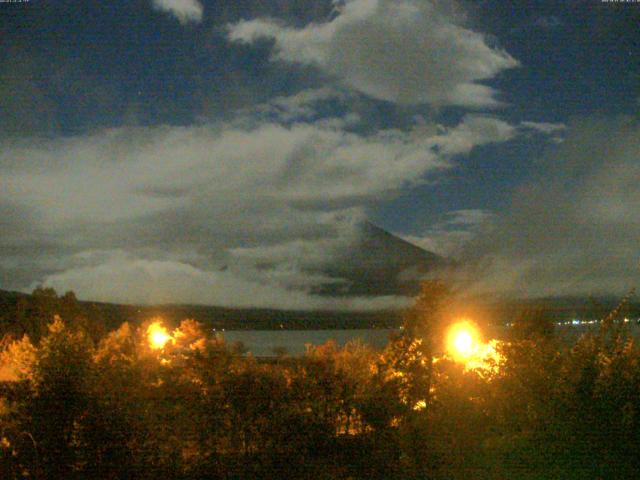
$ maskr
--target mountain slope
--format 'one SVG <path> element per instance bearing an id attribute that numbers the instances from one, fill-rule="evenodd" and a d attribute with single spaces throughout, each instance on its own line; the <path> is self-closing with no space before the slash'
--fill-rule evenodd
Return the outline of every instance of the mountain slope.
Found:
<path id="1" fill-rule="evenodd" d="M 422 249 L 366 221 L 360 229 L 357 240 L 323 269 L 322 273 L 341 282 L 323 286 L 316 292 L 323 295 L 334 296 L 356 295 L 360 296 L 413 295 L 419 291 L 421 277 L 438 267 L 446 265 L 445 259 L 431 252 Z"/>

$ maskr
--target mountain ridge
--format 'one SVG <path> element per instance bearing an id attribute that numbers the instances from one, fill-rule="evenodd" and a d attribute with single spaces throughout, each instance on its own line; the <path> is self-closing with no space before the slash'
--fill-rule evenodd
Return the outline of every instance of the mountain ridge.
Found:
<path id="1" fill-rule="evenodd" d="M 322 286 L 314 292 L 326 296 L 363 296 L 370 297 L 388 295 L 413 296 L 419 292 L 421 280 L 424 276 L 435 269 L 450 264 L 448 260 L 434 253 L 421 248 L 369 222 L 363 222 L 358 234 L 357 241 L 334 258 L 332 263 L 321 270 L 323 274 L 343 281 L 343 283 L 334 283 Z"/>

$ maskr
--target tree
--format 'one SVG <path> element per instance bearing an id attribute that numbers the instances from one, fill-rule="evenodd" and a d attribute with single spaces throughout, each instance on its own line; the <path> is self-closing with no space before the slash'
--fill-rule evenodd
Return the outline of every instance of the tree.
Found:
<path id="1" fill-rule="evenodd" d="M 34 394 L 28 406 L 31 417 L 32 426 L 28 431 L 32 433 L 41 449 L 41 458 L 43 469 L 47 477 L 53 479 L 68 478 L 77 465 L 78 455 L 78 446 L 75 441 L 78 422 L 86 410 L 89 399 L 87 381 L 92 367 L 91 356 L 91 343 L 82 332 L 71 332 L 58 316 L 48 327 L 48 334 L 42 339 L 36 358 L 34 373 Z"/>

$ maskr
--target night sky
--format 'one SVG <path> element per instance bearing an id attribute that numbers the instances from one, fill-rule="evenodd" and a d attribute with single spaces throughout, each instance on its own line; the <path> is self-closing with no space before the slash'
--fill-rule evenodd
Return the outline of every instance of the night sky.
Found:
<path id="1" fill-rule="evenodd" d="M 142 0 L 73 2 L 32 0 L 0 6 L 0 288 L 28 291 L 39 285 L 75 291 L 80 298 L 124 302 L 186 302 L 236 306 L 368 308 L 403 303 L 397 298 L 331 300 L 308 293 L 329 280 L 318 272 L 358 237 L 365 219 L 428 250 L 459 260 L 462 270 L 456 274 L 470 291 L 521 295 L 622 294 L 640 283 L 640 3 L 588 1 L 485 1 L 458 3 L 423 0 L 271 1 Z"/>

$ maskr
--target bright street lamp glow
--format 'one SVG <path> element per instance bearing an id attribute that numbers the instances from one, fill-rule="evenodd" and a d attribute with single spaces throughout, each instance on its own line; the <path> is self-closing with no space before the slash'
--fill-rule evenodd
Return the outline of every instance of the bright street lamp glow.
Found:
<path id="1" fill-rule="evenodd" d="M 171 338 L 166 329 L 160 322 L 155 322 L 148 326 L 147 333 L 149 342 L 151 349 L 162 349 Z"/>
<path id="2" fill-rule="evenodd" d="M 477 351 L 481 344 L 480 335 L 476 326 L 471 322 L 467 320 L 463 320 L 452 325 L 449 329 L 447 336 L 446 348 L 449 354 L 454 360 L 464 362 L 471 358 Z"/>
<path id="3" fill-rule="evenodd" d="M 458 353 L 463 356 L 469 356 L 473 351 L 472 347 L 473 345 L 473 339 L 471 335 L 468 331 L 461 331 L 456 334 L 454 341 L 454 346 Z"/>

